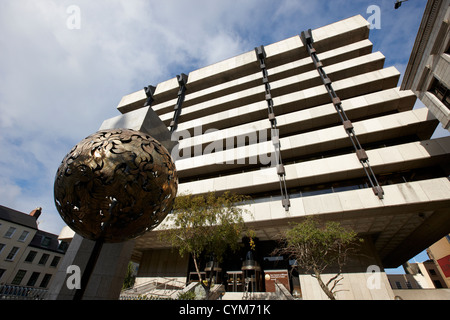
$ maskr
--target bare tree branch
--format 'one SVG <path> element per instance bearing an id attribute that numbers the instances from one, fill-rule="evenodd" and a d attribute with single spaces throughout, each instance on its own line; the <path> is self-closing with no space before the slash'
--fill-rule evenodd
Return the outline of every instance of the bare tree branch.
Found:
<path id="1" fill-rule="evenodd" d="M 282 246 L 274 251 L 273 254 L 286 254 L 292 259 L 296 259 L 298 267 L 302 269 L 305 273 L 310 273 L 312 277 L 316 278 L 321 288 L 328 297 L 333 300 L 335 299 L 336 287 L 343 278 L 342 271 L 350 252 L 354 249 L 354 245 L 359 239 L 354 231 L 348 230 L 342 227 L 336 222 L 329 222 L 321 227 L 317 221 L 311 218 L 307 218 L 304 222 L 292 225 L 293 227 L 287 231 L 282 242 Z M 324 283 L 321 277 L 325 270 L 332 266 L 339 268 L 337 274 Z"/>

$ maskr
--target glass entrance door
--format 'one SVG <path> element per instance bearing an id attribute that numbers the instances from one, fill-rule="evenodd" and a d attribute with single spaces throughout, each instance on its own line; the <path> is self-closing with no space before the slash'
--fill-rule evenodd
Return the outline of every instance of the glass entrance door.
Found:
<path id="1" fill-rule="evenodd" d="M 228 271 L 227 274 L 227 286 L 226 291 L 229 292 L 243 292 L 243 284 L 244 286 L 243 279 L 243 272 L 241 271 Z"/>

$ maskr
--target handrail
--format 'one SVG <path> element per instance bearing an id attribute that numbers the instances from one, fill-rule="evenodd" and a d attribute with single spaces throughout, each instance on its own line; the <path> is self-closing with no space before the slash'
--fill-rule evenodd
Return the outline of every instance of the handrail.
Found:
<path id="1" fill-rule="evenodd" d="M 284 284 L 280 283 L 277 282 L 275 278 L 274 284 L 275 283 L 276 292 L 279 297 L 283 295 L 288 300 L 294 300 L 293 296 L 290 293 Z"/>
<path id="2" fill-rule="evenodd" d="M 121 294 L 139 294 L 139 292 L 141 292 L 146 291 L 146 290 L 156 286 L 157 284 L 157 282 L 156 280 L 152 280 L 150 281 L 135 287 L 132 287 L 122 290 Z M 156 285 L 155 284 L 156 282 Z"/>
<path id="3" fill-rule="evenodd" d="M 4 299 L 13 300 L 43 300 L 48 291 L 47 289 L 41 289 L 33 287 L 22 286 L 12 285 L 0 285 L 0 300 L 6 300 Z"/>
<path id="4" fill-rule="evenodd" d="M 179 287 L 185 287 L 185 282 L 181 281 L 176 278 L 159 277 L 156 279 L 152 279 L 147 282 L 140 284 L 137 286 L 130 287 L 122 290 L 122 293 L 125 292 L 129 291 L 134 292 L 141 291 L 142 288 L 145 288 L 152 285 L 153 284 L 159 285 L 160 284 L 166 284 L 166 285 L 171 282 L 176 283 L 178 283 L 178 285 L 173 285 Z M 166 281 L 161 281 L 161 279 L 165 280 Z"/>
<path id="5" fill-rule="evenodd" d="M 185 283 L 175 278 L 158 277 L 160 278 L 150 280 L 150 281 L 146 282 L 135 287 L 130 288 L 123 290 L 120 295 L 120 299 L 124 300 L 125 299 L 132 299 L 136 298 L 140 296 L 153 295 L 157 296 L 170 297 L 170 294 L 167 294 L 167 291 L 173 291 L 178 289 L 168 289 L 169 285 L 173 287 L 181 289 L 185 287 Z M 165 293 L 151 292 L 157 289 L 163 289 Z M 160 287 L 163 286 L 163 288 Z"/>
<path id="6" fill-rule="evenodd" d="M 249 279 L 248 277 L 244 279 L 245 283 L 244 292 L 242 298 L 242 300 L 252 300 L 252 292 L 249 291 L 249 289 L 250 277 Z"/>

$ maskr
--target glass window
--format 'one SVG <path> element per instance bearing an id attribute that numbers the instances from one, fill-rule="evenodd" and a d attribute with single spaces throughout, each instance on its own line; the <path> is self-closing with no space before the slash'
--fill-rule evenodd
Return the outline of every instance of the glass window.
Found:
<path id="1" fill-rule="evenodd" d="M 33 272 L 26 285 L 29 286 L 33 286 L 35 285 L 40 274 L 39 272 Z"/>
<path id="2" fill-rule="evenodd" d="M 356 190 L 360 189 L 360 185 L 359 184 L 355 184 L 349 185 L 335 183 L 332 187 L 334 192 L 341 192 L 345 191 Z"/>
<path id="3" fill-rule="evenodd" d="M 51 242 L 51 238 L 49 237 L 43 237 L 42 242 L 41 240 L 41 245 L 44 247 L 49 247 Z"/>
<path id="4" fill-rule="evenodd" d="M 0 281 L 3 275 L 6 271 L 6 269 L 0 269 Z"/>
<path id="5" fill-rule="evenodd" d="M 66 252 L 68 247 L 69 246 L 67 242 L 63 241 L 62 240 L 59 244 L 58 249 L 58 251 Z"/>
<path id="6" fill-rule="evenodd" d="M 45 288 L 47 287 L 49 283 L 51 278 L 51 274 L 45 274 L 39 286 L 40 287 Z"/>
<path id="7" fill-rule="evenodd" d="M 12 261 L 13 261 L 19 249 L 18 247 L 13 247 L 9 253 L 5 260 Z"/>
<path id="8" fill-rule="evenodd" d="M 26 270 L 18 270 L 18 271 L 12 282 L 13 285 L 20 285 L 20 284 L 26 273 Z"/>
<path id="9" fill-rule="evenodd" d="M 54 256 L 50 265 L 52 267 L 57 267 L 58 264 L 61 258 L 58 256 Z"/>
<path id="10" fill-rule="evenodd" d="M 317 185 L 315 186 L 302 188 L 301 193 L 303 197 L 318 195 L 330 193 L 332 193 L 332 189 L 331 186 L 323 185 Z"/>
<path id="11" fill-rule="evenodd" d="M 450 90 L 441 82 L 438 79 L 434 78 L 434 79 L 429 90 L 429 92 L 433 93 L 446 107 L 450 109 Z"/>
<path id="12" fill-rule="evenodd" d="M 0 243 L 0 254 L 5 246 L 5 244 Z"/>
<path id="13" fill-rule="evenodd" d="M 26 258 L 25 259 L 26 262 L 28 262 L 32 263 L 37 254 L 37 252 L 32 250 L 28 253 L 28 254 Z"/>
<path id="14" fill-rule="evenodd" d="M 21 235 L 18 240 L 19 241 L 23 242 L 25 241 L 29 234 L 29 232 L 27 231 L 23 231 Z"/>
<path id="15" fill-rule="evenodd" d="M 7 238 L 11 238 L 15 232 L 16 230 L 16 228 L 12 227 L 11 226 L 5 234 L 4 237 Z"/>
<path id="16" fill-rule="evenodd" d="M 49 254 L 42 254 L 42 255 L 38 263 L 38 264 L 43 265 L 45 265 L 48 260 L 49 256 Z"/>

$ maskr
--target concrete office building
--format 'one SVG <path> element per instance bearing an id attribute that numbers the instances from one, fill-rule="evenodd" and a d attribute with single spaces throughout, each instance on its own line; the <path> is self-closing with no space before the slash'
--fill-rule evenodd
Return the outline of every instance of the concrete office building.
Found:
<path id="1" fill-rule="evenodd" d="M 179 176 L 179 193 L 205 194 L 210 191 L 220 192 L 229 191 L 252 196 L 253 201 L 243 206 L 252 214 L 246 215 L 246 222 L 257 234 L 255 257 L 259 268 L 256 274 L 259 291 L 271 290 L 270 279 L 287 277 L 286 288 L 305 299 L 326 299 L 316 280 L 309 275 L 287 275 L 291 262 L 284 257 L 269 256 L 279 235 L 292 222 L 297 222 L 308 216 L 336 221 L 355 230 L 365 240 L 359 256 L 352 258 L 346 268 L 337 299 L 393 299 L 394 295 L 383 268 L 397 267 L 448 233 L 450 229 L 450 184 L 449 179 L 450 137 L 429 140 L 439 122 L 427 108 L 412 110 L 416 100 L 415 92 L 397 87 L 400 74 L 394 67 L 384 66 L 384 55 L 379 52 L 372 52 L 368 22 L 359 15 L 314 30 L 305 32 L 270 45 L 261 46 L 237 56 L 174 78 L 123 97 L 118 106 L 121 116 L 104 121 L 105 128 L 113 125 L 139 129 L 147 119 L 157 115 L 179 143 L 172 151 Z M 188 257 L 181 258 L 169 245 L 158 240 L 158 234 L 165 231 L 162 226 L 135 240 L 133 258 L 140 263 L 136 285 L 161 277 L 175 278 L 184 282 L 188 280 L 193 270 Z M 242 265 L 245 255 L 244 251 L 227 258 L 221 267 L 221 276 L 228 291 L 242 291 Z"/>

